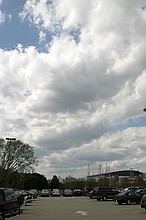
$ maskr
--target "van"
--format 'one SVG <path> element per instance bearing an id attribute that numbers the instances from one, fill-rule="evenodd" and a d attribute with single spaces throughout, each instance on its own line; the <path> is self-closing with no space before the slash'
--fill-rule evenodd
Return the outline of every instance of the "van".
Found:
<path id="1" fill-rule="evenodd" d="M 8 188 L 0 188 L 0 210 L 1 218 L 4 219 L 7 217 L 13 216 L 18 214 L 19 212 L 19 208 L 18 199 L 14 191 L 12 190 L 14 189 Z"/>
<path id="2" fill-rule="evenodd" d="M 119 194 L 119 190 L 114 187 L 96 187 L 90 192 L 89 196 L 92 200 L 93 198 L 98 200 L 99 202 L 102 198 L 103 201 L 106 201 L 108 199 L 113 199 L 115 195 Z"/>

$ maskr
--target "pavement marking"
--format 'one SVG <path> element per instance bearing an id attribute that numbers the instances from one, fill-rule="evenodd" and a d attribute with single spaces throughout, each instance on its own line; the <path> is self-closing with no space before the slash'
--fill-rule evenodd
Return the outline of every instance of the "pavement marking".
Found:
<path id="1" fill-rule="evenodd" d="M 76 214 L 80 214 L 86 216 L 84 215 L 88 215 L 88 212 L 84 211 L 77 211 Z"/>

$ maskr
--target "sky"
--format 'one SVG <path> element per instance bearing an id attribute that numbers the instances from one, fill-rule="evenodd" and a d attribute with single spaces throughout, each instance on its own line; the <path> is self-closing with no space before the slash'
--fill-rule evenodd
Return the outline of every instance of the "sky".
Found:
<path id="1" fill-rule="evenodd" d="M 104 173 L 108 167 L 109 171 L 132 169 L 146 172 L 146 114 L 143 110 L 146 106 L 146 0 L 59 0 L 0 0 L 0 119 L 0 138 L 14 137 L 34 147 L 35 155 L 40 162 L 35 171 L 44 175 L 49 179 L 56 175 L 64 178 L 70 176 L 77 178 L 99 173 L 101 167 Z"/>

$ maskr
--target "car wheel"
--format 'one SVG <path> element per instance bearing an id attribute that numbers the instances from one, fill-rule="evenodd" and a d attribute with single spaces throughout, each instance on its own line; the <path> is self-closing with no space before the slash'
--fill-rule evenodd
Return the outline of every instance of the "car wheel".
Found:
<path id="1" fill-rule="evenodd" d="M 97 198 L 97 201 L 100 201 L 100 198 Z"/>
<path id="2" fill-rule="evenodd" d="M 107 196 L 103 196 L 102 199 L 104 201 L 108 200 L 107 199 Z"/>
<path id="3" fill-rule="evenodd" d="M 121 205 L 122 205 L 122 202 L 118 201 L 118 204 Z"/>
<path id="4" fill-rule="evenodd" d="M 129 198 L 126 203 L 128 205 L 132 204 L 131 203 L 131 200 Z"/>

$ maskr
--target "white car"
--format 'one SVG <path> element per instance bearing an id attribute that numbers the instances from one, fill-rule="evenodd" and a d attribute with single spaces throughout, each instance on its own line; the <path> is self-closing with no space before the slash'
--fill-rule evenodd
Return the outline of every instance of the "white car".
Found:
<path id="1" fill-rule="evenodd" d="M 51 193 L 51 196 L 60 196 L 60 190 L 58 189 L 53 189 Z"/>

